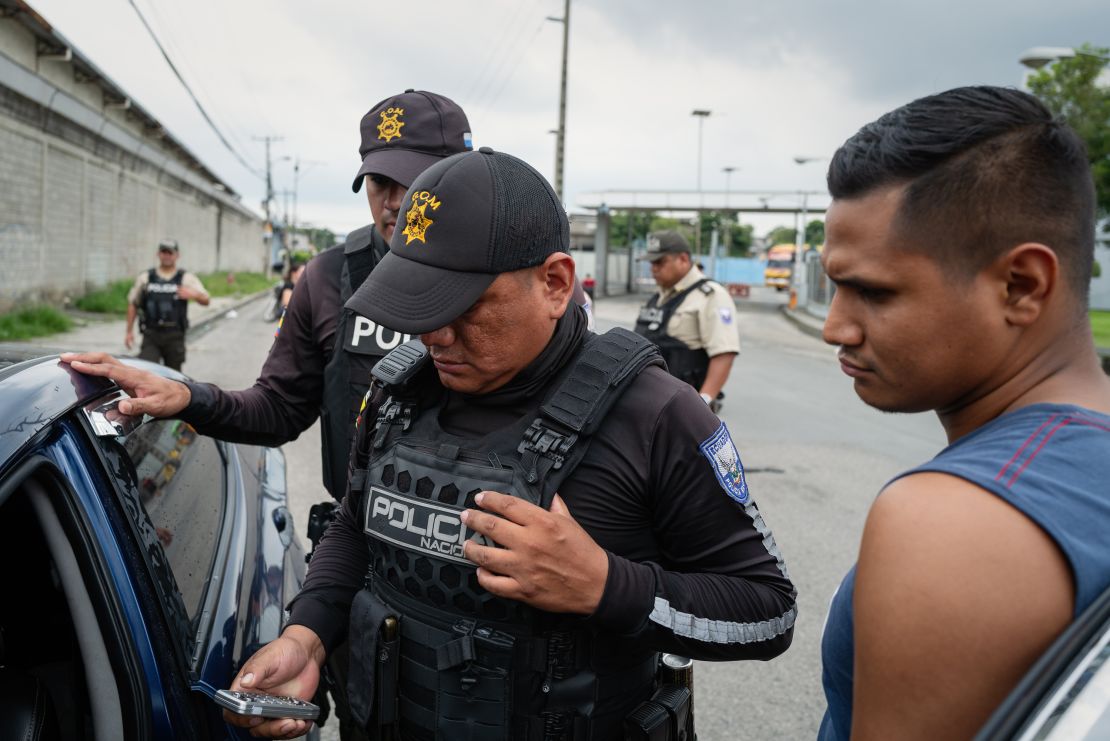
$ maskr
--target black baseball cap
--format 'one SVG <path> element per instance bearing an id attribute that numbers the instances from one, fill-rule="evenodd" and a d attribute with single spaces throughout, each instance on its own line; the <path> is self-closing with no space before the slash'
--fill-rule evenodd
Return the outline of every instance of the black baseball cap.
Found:
<path id="1" fill-rule="evenodd" d="M 389 251 L 347 303 L 346 307 L 398 332 L 418 334 L 444 327 L 466 312 L 500 274 L 539 265 L 554 252 L 569 252 L 569 225 L 566 212 L 550 184 L 540 173 L 519 158 L 484 147 L 476 151 L 458 154 L 442 160 L 420 174 L 404 196 L 402 217 L 394 231 Z"/>
<path id="2" fill-rule="evenodd" d="M 690 246 L 686 239 L 678 232 L 674 230 L 665 231 L 649 234 L 647 241 L 647 250 L 639 259 L 653 262 L 669 254 L 675 254 L 690 253 Z"/>
<path id="3" fill-rule="evenodd" d="M 360 124 L 362 164 L 352 184 L 352 191 L 360 191 L 364 175 L 373 173 L 383 175 L 407 187 L 425 169 L 439 160 L 450 155 L 472 149 L 470 127 L 464 111 L 451 100 L 438 94 L 408 89 L 402 93 L 380 101 L 363 117 Z"/>

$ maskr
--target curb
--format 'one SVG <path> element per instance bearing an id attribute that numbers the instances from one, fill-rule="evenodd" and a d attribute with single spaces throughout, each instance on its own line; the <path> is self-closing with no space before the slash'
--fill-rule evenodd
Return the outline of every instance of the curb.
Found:
<path id="1" fill-rule="evenodd" d="M 799 314 L 799 310 L 791 310 L 787 306 L 783 305 L 780 310 L 787 320 L 794 324 L 802 332 L 818 339 L 822 339 L 822 327 L 802 318 Z"/>
<path id="2" fill-rule="evenodd" d="M 269 294 L 273 289 L 271 287 L 248 296 L 221 310 L 208 316 L 201 320 L 195 323 L 191 323 L 186 332 L 187 339 L 194 334 L 206 329 L 209 325 L 222 318 L 231 311 L 236 310 L 249 304 Z"/>

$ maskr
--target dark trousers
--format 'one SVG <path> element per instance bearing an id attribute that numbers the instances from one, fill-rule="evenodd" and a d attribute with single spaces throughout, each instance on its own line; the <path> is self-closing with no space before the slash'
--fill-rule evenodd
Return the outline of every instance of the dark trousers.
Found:
<path id="1" fill-rule="evenodd" d="M 143 333 L 142 341 L 139 358 L 154 362 L 160 362 L 171 369 L 180 370 L 185 358 L 185 331 L 176 327 L 164 328 L 156 328 L 148 327 Z"/>

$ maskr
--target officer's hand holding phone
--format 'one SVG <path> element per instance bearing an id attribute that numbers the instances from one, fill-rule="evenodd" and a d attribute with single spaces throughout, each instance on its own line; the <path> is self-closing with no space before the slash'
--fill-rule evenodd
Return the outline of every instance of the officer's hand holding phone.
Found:
<path id="1" fill-rule="evenodd" d="M 246 662 L 232 683 L 230 690 L 239 693 L 251 693 L 289 697 L 309 702 L 315 693 L 320 679 L 320 670 L 326 654 L 317 634 L 303 626 L 293 625 L 285 629 L 280 637 L 263 647 Z M 249 729 L 252 736 L 263 738 L 289 739 L 304 735 L 311 727 L 312 720 L 292 718 L 267 718 L 256 715 L 244 715 L 225 710 L 224 718 L 229 724 Z M 262 700 L 254 702 L 256 706 L 273 705 Z M 300 705 L 296 711 L 289 714 L 299 714 Z"/>

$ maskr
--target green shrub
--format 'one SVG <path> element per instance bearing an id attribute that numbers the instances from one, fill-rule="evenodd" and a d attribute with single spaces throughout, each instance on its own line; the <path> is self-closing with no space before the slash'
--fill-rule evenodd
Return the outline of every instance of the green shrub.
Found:
<path id="1" fill-rule="evenodd" d="M 83 311 L 116 314 L 125 314 L 127 309 L 127 295 L 134 281 L 129 278 L 111 283 L 104 288 L 90 292 L 75 300 L 75 307 Z"/>
<path id="2" fill-rule="evenodd" d="M 40 305 L 28 307 L 4 314 L 0 314 L 0 340 L 21 340 L 63 332 L 71 328 L 72 322 L 66 315 L 59 310 L 50 306 Z"/>
<path id="3" fill-rule="evenodd" d="M 1092 329 L 1096 346 L 1106 348 L 1110 348 L 1110 311 L 1105 311 L 1093 310 L 1089 312 Z"/>
<path id="4" fill-rule="evenodd" d="M 232 296 L 246 296 L 266 289 L 272 286 L 275 279 L 267 278 L 264 274 L 248 272 L 232 272 L 223 271 L 198 275 L 211 297 Z"/>

